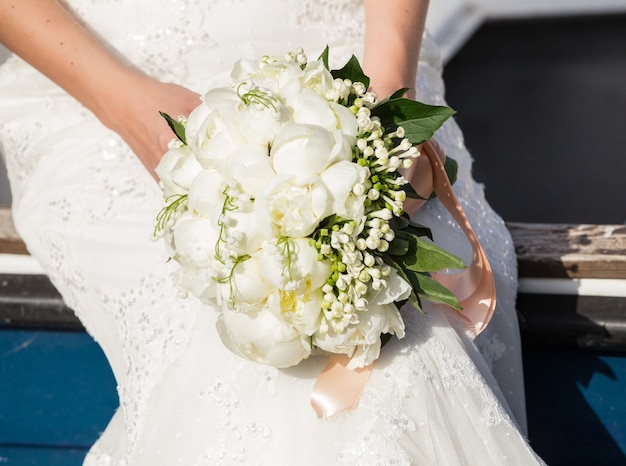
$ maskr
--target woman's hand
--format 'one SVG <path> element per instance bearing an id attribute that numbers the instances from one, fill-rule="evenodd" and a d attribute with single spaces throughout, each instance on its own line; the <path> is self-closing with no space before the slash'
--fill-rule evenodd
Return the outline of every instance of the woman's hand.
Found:
<path id="1" fill-rule="evenodd" d="M 201 103 L 198 94 L 178 85 L 160 82 L 136 72 L 136 75 L 130 78 L 126 88 L 115 97 L 104 102 L 94 112 L 106 126 L 118 133 L 130 147 L 148 170 L 152 176 L 156 177 L 154 170 L 168 147 L 168 143 L 175 137 L 173 132 L 159 112 L 164 112 L 174 118 L 181 116 L 188 116 L 191 111 Z"/>
<path id="2" fill-rule="evenodd" d="M 57 0 L 0 0 L 0 41 L 6 46 L 56 83 L 89 109 L 107 126 L 120 134 L 152 174 L 173 135 L 158 111 L 163 111 L 175 118 L 181 115 L 187 116 L 200 101 L 196 94 L 180 86 L 158 82 L 121 62 L 83 27 Z"/>

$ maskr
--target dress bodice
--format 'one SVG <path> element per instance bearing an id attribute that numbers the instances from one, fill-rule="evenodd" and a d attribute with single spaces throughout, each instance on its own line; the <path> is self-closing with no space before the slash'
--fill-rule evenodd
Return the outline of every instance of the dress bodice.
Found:
<path id="1" fill-rule="evenodd" d="M 240 58 L 255 58 L 263 54 L 282 54 L 299 46 L 310 52 L 312 58 L 316 58 L 325 44 L 331 46 L 332 58 L 338 63 L 353 53 L 360 54 L 364 27 L 362 0 L 209 0 L 139 0 L 93 0 L 89 1 L 65 0 L 66 4 L 97 36 L 135 65 L 156 78 L 188 85 L 201 91 L 224 80 L 234 62 Z M 191 74 L 190 68 L 201 72 Z"/>

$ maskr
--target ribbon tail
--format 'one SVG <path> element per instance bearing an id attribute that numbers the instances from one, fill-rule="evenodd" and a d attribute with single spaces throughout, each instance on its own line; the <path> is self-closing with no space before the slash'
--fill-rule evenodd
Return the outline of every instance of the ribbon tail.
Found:
<path id="1" fill-rule="evenodd" d="M 355 408 L 358 403 L 371 372 L 371 366 L 358 369 L 348 369 L 347 366 L 350 361 L 350 357 L 343 354 L 334 354 L 329 357 L 329 361 L 314 385 L 311 397 L 311 404 L 319 418 L 325 418 L 340 412 Z"/>
<path id="2" fill-rule="evenodd" d="M 453 292 L 464 309 L 456 314 L 465 323 L 466 329 L 476 336 L 486 327 L 492 316 L 496 305 L 496 298 L 495 285 L 491 268 L 485 253 L 478 240 L 452 188 L 442 162 L 443 158 L 433 144 L 427 142 L 422 145 L 423 152 L 428 158 L 432 168 L 432 175 L 433 189 L 440 201 L 460 227 L 468 239 L 472 248 L 473 254 L 472 261 L 466 269 L 456 274 L 437 273 L 432 276 Z"/>

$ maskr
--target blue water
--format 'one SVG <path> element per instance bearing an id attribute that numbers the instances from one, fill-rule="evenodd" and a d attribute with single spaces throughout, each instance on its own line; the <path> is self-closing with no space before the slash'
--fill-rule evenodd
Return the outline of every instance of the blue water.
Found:
<path id="1" fill-rule="evenodd" d="M 528 418 L 531 444 L 550 466 L 578 466 L 597 465 L 601 466 L 626 465 L 626 365 L 626 352 L 602 352 L 571 348 L 547 347 L 525 347 L 524 352 Z"/>
<path id="2" fill-rule="evenodd" d="M 55 332 L 37 332 L 0 329 L 0 466 L 80 466 L 90 445 L 97 439 L 117 407 L 118 401 L 113 376 L 99 346 L 85 333 Z M 551 466 L 600 465 L 626 465 L 626 354 L 551 347 L 526 347 L 524 351 L 530 436 L 533 447 Z"/>
<path id="3" fill-rule="evenodd" d="M 105 358 L 97 344 L 85 333 L 0 330 L 0 465 L 20 466 L 24 465 L 67 466 L 80 465 L 89 446 L 94 442 L 105 427 L 118 405 L 115 381 Z"/>

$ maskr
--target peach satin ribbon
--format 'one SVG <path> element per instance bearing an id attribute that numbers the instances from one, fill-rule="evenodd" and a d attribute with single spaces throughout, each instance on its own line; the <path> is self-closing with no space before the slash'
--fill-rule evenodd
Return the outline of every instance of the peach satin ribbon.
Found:
<path id="1" fill-rule="evenodd" d="M 460 319 L 471 334 L 476 336 L 486 327 L 494 311 L 496 300 L 495 287 L 492 272 L 486 256 L 472 228 L 453 191 L 443 165 L 445 154 L 438 144 L 428 141 L 421 146 L 421 154 L 406 175 L 417 192 L 426 199 L 434 191 L 441 202 L 461 228 L 467 237 L 472 247 L 473 255 L 470 265 L 460 273 L 453 274 L 441 273 L 431 275 L 454 293 L 463 309 L 459 312 L 450 310 L 454 316 Z M 346 369 L 350 359 L 347 355 L 334 354 L 330 356 L 329 361 L 313 387 L 311 403 L 319 418 L 328 417 L 339 412 L 355 408 L 369 377 L 371 366 L 356 370 Z M 413 214 L 426 202 L 412 200 L 406 203 L 406 211 Z"/>

